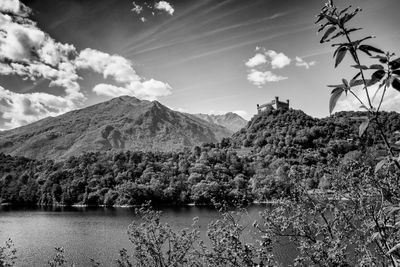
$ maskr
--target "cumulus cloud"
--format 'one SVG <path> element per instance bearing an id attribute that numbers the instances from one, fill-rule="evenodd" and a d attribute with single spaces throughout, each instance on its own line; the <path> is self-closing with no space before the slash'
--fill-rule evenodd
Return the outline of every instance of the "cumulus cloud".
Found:
<path id="1" fill-rule="evenodd" d="M 96 94 L 105 96 L 116 97 L 126 95 L 133 96 L 137 97 L 141 99 L 151 100 L 155 100 L 159 97 L 169 95 L 171 92 L 171 87 L 167 84 L 152 79 L 144 82 L 136 82 L 128 84 L 123 87 L 116 86 L 108 84 L 99 84 L 94 87 L 93 90 Z"/>
<path id="2" fill-rule="evenodd" d="M 247 77 L 248 81 L 255 85 L 259 87 L 261 87 L 267 83 L 268 82 L 277 82 L 288 79 L 288 77 L 286 77 L 280 76 L 275 74 L 270 71 L 260 71 L 253 69 L 248 73 Z"/>
<path id="3" fill-rule="evenodd" d="M 103 74 L 104 78 L 112 77 L 117 81 L 122 83 L 126 83 L 140 80 L 140 77 L 136 73 L 130 61 L 123 57 L 118 55 L 111 55 L 91 48 L 87 48 L 82 50 L 79 55 L 75 61 L 75 65 L 79 68 L 86 69 L 90 69 L 98 73 Z"/>
<path id="4" fill-rule="evenodd" d="M 156 3 L 154 7 L 155 7 L 155 9 L 167 12 L 169 15 L 173 15 L 174 11 L 175 11 L 171 4 L 166 1 L 160 1 Z"/>
<path id="5" fill-rule="evenodd" d="M 245 65 L 250 68 L 253 68 L 260 65 L 267 63 L 267 60 L 266 55 L 259 53 L 258 53 L 255 55 L 246 62 Z"/>
<path id="6" fill-rule="evenodd" d="M 255 51 L 260 51 L 257 53 L 244 64 L 248 67 L 252 68 L 263 65 L 267 65 L 272 67 L 272 69 L 281 69 L 289 65 L 291 65 L 290 64 L 292 60 L 282 52 L 279 53 L 273 50 L 267 50 L 264 48 L 257 47 Z"/>
<path id="7" fill-rule="evenodd" d="M 265 54 L 268 58 L 269 56 L 270 61 L 269 61 L 272 67 L 272 69 L 281 69 L 289 65 L 290 65 L 291 61 L 292 60 L 283 53 L 276 53 L 278 52 L 271 50 L 269 50 L 265 52 Z"/>
<path id="8" fill-rule="evenodd" d="M 19 0 L 1 0 L 0 3 L 0 12 L 4 12 L 13 14 L 21 16 L 27 16 L 30 12 L 31 10 L 26 6 L 20 3 Z"/>
<path id="9" fill-rule="evenodd" d="M 133 68 L 132 63 L 128 60 L 118 55 L 112 55 L 89 48 L 82 51 L 81 52 L 75 62 L 76 66 L 83 69 L 90 69 L 98 73 L 102 74 L 104 78 L 112 77 L 117 82 L 121 84 L 121 86 L 117 86 L 106 84 L 100 84 L 94 87 L 93 90 L 96 94 L 115 97 L 123 95 L 128 95 L 137 97 L 142 99 L 153 100 L 157 99 L 159 97 L 171 94 L 171 87 L 166 83 L 152 79 L 146 80 L 139 76 Z"/>
<path id="10" fill-rule="evenodd" d="M 0 86 L 0 111 L 3 117 L 6 121 L 2 130 L 14 128 L 23 125 L 34 122 L 49 116 L 55 116 L 69 111 L 75 107 L 75 103 L 71 100 L 66 98 L 45 93 L 36 93 L 22 94 L 13 92 Z"/>
<path id="11" fill-rule="evenodd" d="M 23 94 L 0 88 L 0 114 L 7 122 L 5 127 L 10 128 L 20 126 L 48 116 L 56 116 L 82 106 L 86 98 L 82 92 L 78 82 L 81 78 L 78 74 L 79 69 L 86 69 L 102 74 L 104 78 L 112 78 L 117 85 L 100 84 L 92 89 L 95 93 L 108 96 L 132 95 L 140 98 L 153 100 L 158 97 L 167 95 L 171 93 L 171 87 L 166 83 L 152 79 L 145 79 L 137 74 L 130 60 L 118 55 L 113 55 L 88 48 L 78 52 L 73 45 L 58 42 L 37 27 L 36 23 L 25 16 L 29 15 L 30 9 L 17 0 L 0 0 L 0 75 L 17 75 L 25 79 L 35 81 L 39 79 L 46 79 L 50 81 L 49 86 L 63 88 L 63 92 L 45 93 L 32 93 Z"/>
<path id="12" fill-rule="evenodd" d="M 305 61 L 301 58 L 296 56 L 295 59 L 295 63 L 297 67 L 303 67 L 307 69 L 308 69 L 312 66 L 316 65 L 316 61 L 312 61 L 308 62 Z"/>
<path id="13" fill-rule="evenodd" d="M 270 70 L 276 70 L 283 69 L 291 64 L 293 60 L 283 53 L 272 50 L 268 50 L 262 47 L 257 46 L 255 50 L 256 54 L 245 62 L 245 65 L 249 68 L 248 71 L 247 80 L 251 83 L 259 87 L 261 87 L 269 82 L 277 82 L 282 81 L 288 79 L 288 77 L 282 76 L 275 73 Z M 296 56 L 294 60 L 296 67 L 304 67 L 308 69 L 316 64 L 316 61 L 306 62 L 301 58 Z"/>
<path id="14" fill-rule="evenodd" d="M 257 53 L 244 64 L 249 68 L 247 78 L 249 82 L 258 87 L 261 87 L 267 83 L 272 82 L 277 82 L 282 81 L 288 79 L 288 77 L 281 76 L 272 72 L 271 70 L 276 69 L 282 69 L 291 64 L 291 59 L 283 53 L 279 53 L 273 50 L 266 50 L 265 48 L 257 47 L 256 50 Z"/>
<path id="15" fill-rule="evenodd" d="M 5 34 L 0 36 L 0 58 L 6 63 L 0 63 L 0 75 L 19 75 L 25 79 L 29 79 L 34 81 L 42 78 L 50 80 L 50 86 L 59 86 L 65 89 L 66 98 L 73 99 L 78 103 L 84 101 L 84 95 L 80 92 L 80 88 L 77 82 L 79 78 L 71 59 L 75 55 L 76 51 L 75 46 L 68 44 L 64 44 L 57 42 L 46 33 L 39 29 L 34 22 L 26 18 L 22 20 L 13 19 L 10 14 L 0 13 L 0 28 Z M 18 1 L 6 1 L 2 3 L 1 10 L 11 10 L 15 13 L 25 12 L 28 8 Z"/>

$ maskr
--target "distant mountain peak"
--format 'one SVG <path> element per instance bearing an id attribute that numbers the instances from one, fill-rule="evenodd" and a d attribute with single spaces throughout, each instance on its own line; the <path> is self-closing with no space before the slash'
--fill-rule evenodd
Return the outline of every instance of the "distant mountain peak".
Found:
<path id="1" fill-rule="evenodd" d="M 213 123 L 225 127 L 233 132 L 236 132 L 242 128 L 247 124 L 247 121 L 237 114 L 232 112 L 227 112 L 229 113 L 219 115 L 211 114 L 193 114 L 196 116 L 211 123 Z"/>

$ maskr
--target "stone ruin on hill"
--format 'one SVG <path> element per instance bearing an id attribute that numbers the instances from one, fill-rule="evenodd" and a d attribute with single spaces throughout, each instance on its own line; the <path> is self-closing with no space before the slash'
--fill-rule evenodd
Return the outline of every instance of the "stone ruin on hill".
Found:
<path id="1" fill-rule="evenodd" d="M 288 100 L 285 102 L 279 101 L 279 97 L 275 97 L 275 99 L 268 103 L 260 105 L 258 103 L 257 106 L 258 114 L 259 114 L 264 111 L 271 108 L 277 110 L 288 110 L 289 108 L 289 100 Z"/>

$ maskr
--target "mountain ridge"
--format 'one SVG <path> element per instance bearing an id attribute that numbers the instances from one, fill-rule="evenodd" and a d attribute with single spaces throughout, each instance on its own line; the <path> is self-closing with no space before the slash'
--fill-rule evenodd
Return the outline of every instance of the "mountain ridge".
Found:
<path id="1" fill-rule="evenodd" d="M 246 126 L 247 122 L 247 120 L 246 120 L 239 115 L 233 112 L 229 112 L 224 114 L 219 115 L 213 114 L 204 114 L 202 113 L 192 114 L 198 117 L 211 123 L 212 123 L 223 126 L 233 132 L 236 132 Z"/>
<path id="2" fill-rule="evenodd" d="M 117 150 L 169 151 L 182 149 L 203 143 L 210 143 L 215 142 L 229 136 L 233 133 L 224 127 L 200 119 L 195 116 L 174 111 L 156 101 L 140 100 L 136 98 L 127 96 L 122 96 L 81 109 L 69 112 L 56 117 L 49 117 L 25 126 L 1 132 L 0 152 L 12 155 L 40 158 L 61 159 L 90 151 L 94 152 L 98 151 Z"/>

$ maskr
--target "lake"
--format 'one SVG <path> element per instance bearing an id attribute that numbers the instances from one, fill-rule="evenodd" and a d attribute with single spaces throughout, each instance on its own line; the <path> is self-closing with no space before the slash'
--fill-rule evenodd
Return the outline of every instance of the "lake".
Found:
<path id="1" fill-rule="evenodd" d="M 44 266 L 55 254 L 54 247 L 64 247 L 68 262 L 73 263 L 77 266 L 88 266 L 92 257 L 101 262 L 103 266 L 113 265 L 120 249 L 125 248 L 131 248 L 127 233 L 127 228 L 130 223 L 139 218 L 134 214 L 134 209 L 126 208 L 21 208 L 2 206 L 0 210 L 0 244 L 4 244 L 8 237 L 12 239 L 18 251 L 17 266 Z M 173 228 L 178 229 L 189 227 L 193 222 L 193 217 L 199 217 L 199 222 L 202 237 L 205 238 L 208 223 L 220 217 L 216 210 L 209 207 L 180 207 L 178 208 L 163 208 L 163 220 L 169 223 Z M 286 266 L 293 259 L 294 247 L 288 242 L 274 252 L 279 260 Z M 248 209 L 250 223 L 259 218 L 258 213 L 266 207 L 253 206 Z M 250 229 L 245 235 L 246 240 L 251 241 L 255 234 Z"/>

